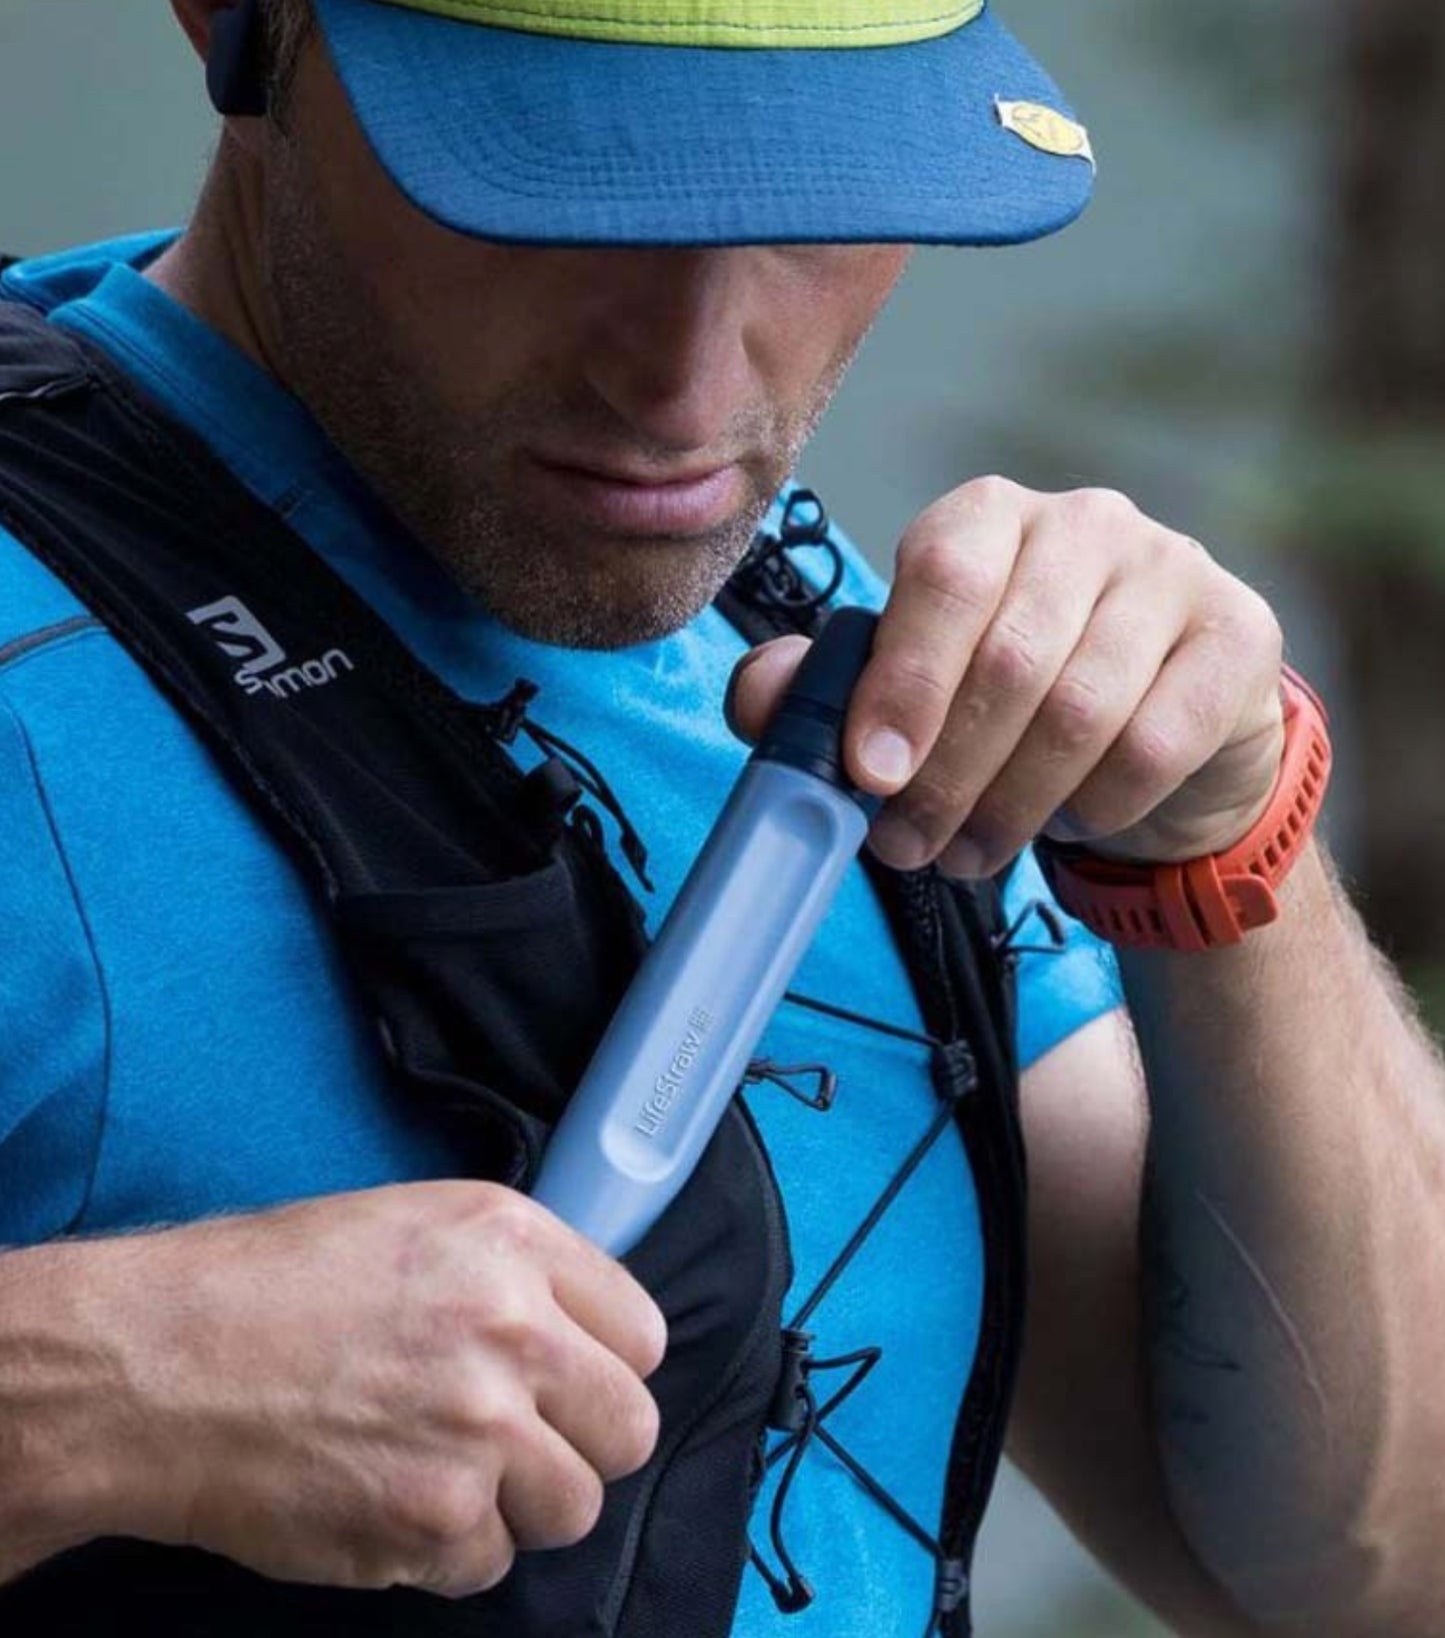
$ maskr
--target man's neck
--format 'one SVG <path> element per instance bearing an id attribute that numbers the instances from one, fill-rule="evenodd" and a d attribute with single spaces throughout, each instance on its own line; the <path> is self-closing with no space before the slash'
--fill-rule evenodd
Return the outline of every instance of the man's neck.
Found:
<path id="1" fill-rule="evenodd" d="M 262 273 L 262 214 L 256 162 L 224 138 L 187 229 L 144 273 L 147 279 L 240 349 L 267 372 L 281 380 L 274 323 Z"/>

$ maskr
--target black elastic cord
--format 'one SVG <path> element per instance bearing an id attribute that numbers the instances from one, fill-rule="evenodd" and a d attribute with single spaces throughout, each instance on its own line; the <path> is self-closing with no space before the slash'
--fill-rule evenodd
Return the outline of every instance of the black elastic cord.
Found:
<path id="1" fill-rule="evenodd" d="M 605 777 L 591 760 L 567 742 L 526 715 L 519 722 L 520 729 L 544 752 L 560 756 L 569 762 L 584 788 L 612 814 L 619 826 L 622 851 L 642 887 L 650 893 L 655 888 L 647 873 L 647 850 Z"/>
<path id="2" fill-rule="evenodd" d="M 543 753 L 565 760 L 583 788 L 609 811 L 619 825 L 621 848 L 639 883 L 650 893 L 655 888 L 647 873 L 647 850 L 611 787 L 596 765 L 583 753 L 530 717 L 529 707 L 540 691 L 537 684 L 520 677 L 504 697 L 475 708 L 484 720 L 489 734 L 502 745 L 511 745 L 519 731 L 525 733 Z M 593 839 L 601 845 L 601 832 L 590 826 Z"/>
<path id="3" fill-rule="evenodd" d="M 933 1037 L 789 990 L 786 1001 L 891 1037 L 927 1047 L 934 1055 L 934 1083 L 939 1103 L 924 1133 L 904 1157 L 870 1208 L 784 1330 L 785 1358 L 784 1403 L 775 1403 L 772 1424 L 786 1433 L 763 1458 L 766 1470 L 786 1461 L 769 1513 L 769 1538 L 781 1575 L 774 1571 L 750 1543 L 750 1558 L 782 1613 L 795 1613 L 813 1602 L 813 1590 L 788 1550 L 783 1531 L 783 1513 L 802 1459 L 815 1439 L 831 1452 L 869 1496 L 935 1561 L 935 1596 L 924 1638 L 954 1605 L 948 1602 L 964 1570 L 944 1557 L 942 1546 L 825 1425 L 830 1417 L 861 1386 L 882 1358 L 882 1348 L 870 1346 L 824 1359 L 812 1358 L 805 1325 L 858 1253 L 955 1116 L 957 1103 L 977 1086 L 971 1054 L 961 1042 L 951 1047 Z M 829 1108 L 837 1078 L 822 1065 L 777 1066 L 769 1060 L 754 1060 L 745 1079 L 769 1081 L 816 1108 Z M 820 1407 L 811 1381 L 816 1372 L 853 1367 L 850 1376 Z M 809 1099 L 789 1083 L 788 1076 L 821 1072 L 829 1077 L 827 1102 Z"/>
<path id="4" fill-rule="evenodd" d="M 840 1019 L 891 1037 L 908 1041 L 935 1049 L 942 1049 L 944 1043 L 931 1035 L 870 1018 L 865 1015 L 790 990 L 785 993 L 784 1000 L 807 1009 Z"/>
<path id="5" fill-rule="evenodd" d="M 1061 919 L 1051 904 L 1038 898 L 1027 901 L 1010 925 L 992 941 L 994 950 L 1001 959 L 1013 961 L 1026 954 L 1057 955 L 1062 953 L 1067 943 L 1067 936 Z M 1050 942 L 1046 945 L 1020 944 L 1019 939 L 1024 929 L 1035 917 L 1042 923 Z"/>
<path id="6" fill-rule="evenodd" d="M 818 1282 L 802 1306 L 789 1322 L 790 1329 L 801 1329 L 852 1261 L 953 1118 L 953 1107 L 945 1103 L 940 1105 L 924 1134 L 909 1152 L 870 1209 Z"/>
<path id="7" fill-rule="evenodd" d="M 828 1429 L 820 1424 L 814 1430 L 814 1436 L 831 1451 L 875 1502 L 880 1506 L 926 1551 L 936 1559 L 942 1557 L 942 1549 L 937 1541 L 846 1448 Z"/>
<path id="8" fill-rule="evenodd" d="M 815 1439 L 828 1448 L 870 1497 L 942 1568 L 946 1565 L 941 1545 L 826 1426 L 828 1419 L 863 1383 L 882 1357 L 882 1350 L 875 1346 L 824 1359 L 804 1357 L 793 1393 L 800 1424 L 766 1455 L 765 1465 L 770 1468 L 786 1458 L 787 1465 L 775 1493 L 769 1517 L 769 1538 L 782 1575 L 775 1573 L 754 1546 L 750 1546 L 750 1560 L 762 1576 L 781 1614 L 796 1613 L 813 1602 L 814 1591 L 791 1555 L 783 1536 L 783 1513 L 802 1459 Z M 844 1384 L 819 1407 L 811 1379 L 817 1372 L 854 1367 Z M 932 1631 L 939 1613 L 936 1601 L 925 1632 Z"/>
<path id="9" fill-rule="evenodd" d="M 799 1467 L 809 1448 L 818 1420 L 818 1407 L 805 1374 L 796 1391 L 802 1410 L 802 1427 L 791 1437 L 790 1454 L 769 1513 L 769 1536 L 773 1551 L 783 1573 L 781 1577 L 772 1570 L 754 1545 L 749 1544 L 750 1561 L 762 1576 L 780 1613 L 794 1614 L 809 1606 L 815 1597 L 812 1586 L 800 1572 L 783 1539 L 782 1526 L 783 1512 Z"/>

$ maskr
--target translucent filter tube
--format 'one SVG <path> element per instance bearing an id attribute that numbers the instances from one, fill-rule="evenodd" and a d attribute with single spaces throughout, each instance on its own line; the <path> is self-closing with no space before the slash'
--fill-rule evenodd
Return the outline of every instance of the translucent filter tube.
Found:
<path id="1" fill-rule="evenodd" d="M 841 740 L 849 695 L 868 658 L 878 617 L 863 609 L 842 609 L 828 619 L 730 795 L 552 1136 L 539 1171 L 533 1197 L 614 1256 L 631 1251 L 682 1188 L 720 1121 L 762 1034 L 863 840 L 880 800 L 854 789 L 843 770 Z"/>

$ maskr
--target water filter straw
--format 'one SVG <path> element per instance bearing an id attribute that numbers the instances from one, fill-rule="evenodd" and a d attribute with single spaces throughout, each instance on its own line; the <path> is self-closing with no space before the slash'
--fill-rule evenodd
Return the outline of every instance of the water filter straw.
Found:
<path id="1" fill-rule="evenodd" d="M 863 840 L 882 799 L 855 789 L 843 768 L 842 730 L 850 694 L 869 657 L 878 616 L 865 609 L 848 607 L 829 616 L 730 796 L 550 1139 L 533 1192 L 534 1198 L 611 1254 L 621 1257 L 635 1246 L 685 1184 L 734 1094 L 759 1040 Z"/>

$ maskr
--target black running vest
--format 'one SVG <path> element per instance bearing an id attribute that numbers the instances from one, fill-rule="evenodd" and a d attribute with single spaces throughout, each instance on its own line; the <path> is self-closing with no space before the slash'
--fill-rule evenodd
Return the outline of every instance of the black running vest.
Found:
<path id="1" fill-rule="evenodd" d="M 472 1175 L 526 1188 L 546 1138 L 645 949 L 642 912 L 608 858 L 593 802 L 611 801 L 601 773 L 529 718 L 526 683 L 490 706 L 465 703 L 419 663 L 377 616 L 192 434 L 144 398 L 106 356 L 14 301 L 0 300 L 0 522 L 71 589 L 142 665 L 305 876 L 373 1026 L 396 1097 L 421 1101 L 460 1138 Z M 661 1439 L 645 1470 L 611 1486 L 599 1526 L 566 1551 L 524 1554 L 496 1590 L 455 1603 L 412 1590 L 363 1592 L 276 1583 L 209 1553 L 112 1538 L 72 1550 L 0 1590 L 0 1632 L 37 1638 L 323 1638 L 723 1638 L 730 1630 L 763 1465 L 826 1435 L 802 1325 L 785 1326 L 780 1305 L 791 1278 L 786 1223 L 766 1154 L 741 1099 L 735 1100 L 688 1186 L 627 1262 L 669 1317 L 670 1353 L 650 1384 L 661 1406 Z M 981 1205 L 985 1302 L 978 1350 L 951 1444 L 943 1517 L 924 1539 L 935 1562 L 931 1631 L 956 1638 L 970 1631 L 968 1584 L 974 1541 L 1000 1455 L 1022 1326 L 1024 1173 L 1013 1049 L 1012 971 L 994 883 L 973 891 L 929 869 L 897 873 L 864 855 L 926 1020 L 941 1128 L 960 1129 Z M 749 641 L 816 628 L 822 604 L 787 556 L 797 544 L 826 544 L 826 519 L 805 504 L 777 535 L 760 535 L 717 603 Z M 522 730 L 552 754 L 525 776 L 506 748 Z M 781 1605 L 808 1598 L 775 1528 L 788 1576 L 768 1575 Z M 336 675 L 335 686 L 308 687 L 308 664 Z M 265 641 L 301 662 L 266 667 Z M 928 1302 L 926 1290 L 903 1290 L 899 1301 Z M 765 1456 L 770 1428 L 787 1436 Z"/>

